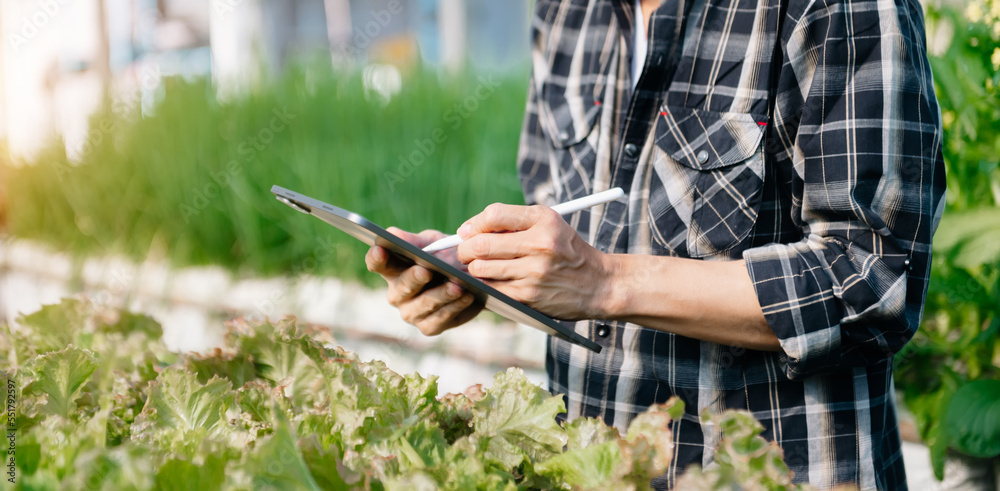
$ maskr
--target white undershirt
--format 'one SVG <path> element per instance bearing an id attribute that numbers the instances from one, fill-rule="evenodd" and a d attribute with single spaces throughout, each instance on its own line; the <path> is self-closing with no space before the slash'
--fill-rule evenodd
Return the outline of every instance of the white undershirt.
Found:
<path id="1" fill-rule="evenodd" d="M 641 0 L 635 0 L 635 7 L 636 27 L 634 30 L 634 49 L 632 61 L 632 76 L 631 78 L 633 91 L 642 72 L 647 52 L 648 43 L 647 39 L 646 26 L 642 23 L 643 15 L 641 5 Z"/>

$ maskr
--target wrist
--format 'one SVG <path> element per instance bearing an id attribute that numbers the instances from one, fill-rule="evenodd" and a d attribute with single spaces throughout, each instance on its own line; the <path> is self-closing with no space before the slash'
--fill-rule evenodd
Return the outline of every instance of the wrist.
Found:
<path id="1" fill-rule="evenodd" d="M 628 254 L 612 254 L 606 253 L 601 255 L 602 271 L 601 280 L 596 290 L 597 296 L 594 303 L 596 307 L 595 311 L 591 317 L 597 319 L 617 319 L 625 316 L 628 311 L 629 300 L 632 296 L 631 288 L 634 282 L 630 281 L 632 271 L 630 258 Z"/>

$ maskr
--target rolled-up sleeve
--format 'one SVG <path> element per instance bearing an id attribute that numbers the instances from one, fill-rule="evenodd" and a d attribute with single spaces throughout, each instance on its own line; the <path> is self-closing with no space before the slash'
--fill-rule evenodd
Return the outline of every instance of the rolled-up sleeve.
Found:
<path id="1" fill-rule="evenodd" d="M 945 184 L 942 158 L 940 117 L 926 54 L 922 14 L 918 2 L 871 1 L 846 3 L 832 2 L 813 4 L 783 36 L 784 54 L 768 147 L 773 164 L 790 166 L 788 188 L 793 205 L 791 219 L 802 228 L 802 241 L 750 248 L 743 255 L 765 317 L 780 341 L 787 377 L 798 378 L 848 366 L 869 365 L 889 358 L 911 338 L 919 325 L 930 270 L 931 238 L 941 216 Z"/>

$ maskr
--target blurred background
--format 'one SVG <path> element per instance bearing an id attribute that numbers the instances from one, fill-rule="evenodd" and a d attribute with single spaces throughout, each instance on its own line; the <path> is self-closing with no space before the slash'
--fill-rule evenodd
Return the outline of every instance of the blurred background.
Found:
<path id="1" fill-rule="evenodd" d="M 333 328 L 344 346 L 390 362 L 395 369 L 445 374 L 444 385 L 455 390 L 486 380 L 501 366 L 523 363 L 540 383 L 544 336 L 483 316 L 483 329 L 500 332 L 492 338 L 477 332 L 431 340 L 416 335 L 383 299 L 382 280 L 364 270 L 362 245 L 316 219 L 300 216 L 275 200 L 268 190 L 274 183 L 352 209 L 388 227 L 453 229 L 492 201 L 523 202 L 513 166 L 527 83 L 529 1 L 384 0 L 376 1 L 318 0 L 43 0 L 32 2 L 0 1 L 0 231 L 4 260 L 0 274 L 0 315 L 8 321 L 64 296 L 84 292 L 104 305 L 151 312 L 164 323 L 168 345 L 180 350 L 205 350 L 221 340 L 224 320 L 238 315 L 277 318 L 290 313 Z"/>
<path id="2" fill-rule="evenodd" d="M 536 382 L 543 383 L 544 335 L 485 313 L 471 327 L 424 339 L 385 303 L 381 280 L 365 272 L 362 247 L 318 220 L 293 213 L 270 196 L 270 186 L 277 184 L 355 211 L 383 225 L 451 230 L 492 202 L 523 203 L 514 165 L 528 79 L 531 0 L 0 0 L 0 323 L 68 296 L 86 295 L 96 308 L 126 308 L 150 313 L 164 324 L 167 344 L 178 350 L 207 350 L 221 341 L 224 320 L 240 316 L 262 319 L 290 315 L 331 329 L 338 343 L 366 357 L 384 360 L 395 370 L 440 374 L 442 391 L 459 391 L 473 383 L 488 383 L 496 370 L 513 365 L 524 367 Z M 935 240 L 935 263 L 923 325 L 914 340 L 896 358 L 896 383 L 904 414 L 903 430 L 911 487 L 922 489 L 1000 489 L 1000 226 L 1000 1 L 925 3 L 927 38 L 946 135 L 944 144 L 949 184 L 946 214 Z"/>

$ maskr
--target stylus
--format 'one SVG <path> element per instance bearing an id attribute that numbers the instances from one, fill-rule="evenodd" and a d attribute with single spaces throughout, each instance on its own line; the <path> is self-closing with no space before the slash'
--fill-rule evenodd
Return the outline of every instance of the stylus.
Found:
<path id="1" fill-rule="evenodd" d="M 551 209 L 562 215 L 570 214 L 579 211 L 595 206 L 617 200 L 624 196 L 624 191 L 620 188 L 613 188 L 608 190 L 552 206 Z M 434 242 L 424 248 L 423 251 L 428 252 L 435 252 L 454 247 L 463 242 L 463 239 L 457 235 L 452 235 Z"/>

